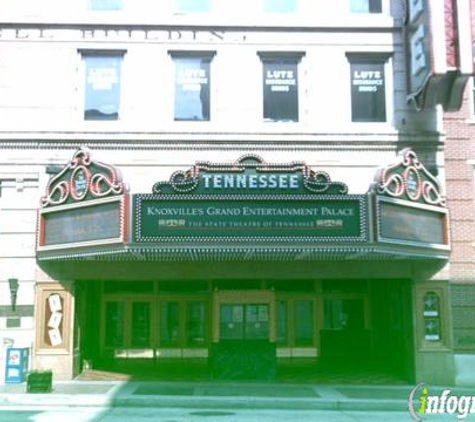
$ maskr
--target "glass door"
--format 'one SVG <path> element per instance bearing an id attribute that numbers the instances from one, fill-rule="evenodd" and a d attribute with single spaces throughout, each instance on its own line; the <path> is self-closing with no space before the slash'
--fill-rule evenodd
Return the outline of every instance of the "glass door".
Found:
<path id="1" fill-rule="evenodd" d="M 269 304 L 222 304 L 220 307 L 220 340 L 233 339 L 239 340 L 252 339 L 269 340 Z"/>
<path id="2" fill-rule="evenodd" d="M 275 378 L 276 369 L 275 324 L 272 324 L 272 319 L 275 312 L 274 300 L 275 296 L 273 291 L 261 290 L 257 291 L 219 291 L 214 294 L 214 317 L 213 342 L 211 352 L 211 365 L 213 377 L 217 379 L 264 380 L 271 380 Z"/>
<path id="3" fill-rule="evenodd" d="M 125 332 L 124 328 L 125 320 L 125 305 L 124 301 L 107 301 L 105 305 L 105 346 L 107 349 L 116 348 L 123 348 L 125 345 Z"/>
<path id="4" fill-rule="evenodd" d="M 150 300 L 121 299 L 105 300 L 103 311 L 103 355 L 110 358 L 122 358 L 139 357 L 148 358 L 153 357 L 152 341 L 151 334 L 151 317 L 152 309 Z"/>
<path id="5" fill-rule="evenodd" d="M 160 357 L 199 357 L 203 358 L 208 356 L 209 327 L 208 314 L 208 304 L 206 298 L 193 296 L 167 296 L 163 295 L 157 303 L 158 307 L 156 329 L 158 342 L 156 355 Z"/>
<path id="6" fill-rule="evenodd" d="M 130 346 L 133 348 L 151 348 L 151 329 L 150 325 L 151 321 L 151 303 L 147 301 L 137 301 L 131 303 L 131 310 L 130 339 Z"/>

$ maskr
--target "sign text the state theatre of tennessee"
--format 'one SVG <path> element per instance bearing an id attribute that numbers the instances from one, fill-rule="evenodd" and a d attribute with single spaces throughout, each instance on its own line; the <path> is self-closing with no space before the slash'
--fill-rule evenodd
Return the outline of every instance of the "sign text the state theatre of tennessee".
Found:
<path id="1" fill-rule="evenodd" d="M 143 196 L 136 199 L 136 209 L 139 216 L 135 239 L 141 241 L 164 240 L 183 237 L 206 238 L 246 237 L 261 238 L 275 237 L 284 238 L 328 238 L 334 240 L 341 238 L 348 240 L 360 240 L 362 236 L 362 217 L 364 213 L 365 197 L 329 198 L 313 198 L 293 200 L 269 199 L 229 199 L 225 200 L 209 199 L 198 199 L 186 202 L 179 199 L 166 199 L 150 196 Z"/>

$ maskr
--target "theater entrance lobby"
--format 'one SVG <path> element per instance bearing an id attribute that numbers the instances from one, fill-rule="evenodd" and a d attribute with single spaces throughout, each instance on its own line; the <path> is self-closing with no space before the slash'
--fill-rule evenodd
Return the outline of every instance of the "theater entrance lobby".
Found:
<path id="1" fill-rule="evenodd" d="M 411 281 L 393 280 L 272 280 L 108 281 L 89 280 L 76 283 L 76 318 L 79 334 L 78 351 L 83 379 L 104 379 L 117 378 L 184 380 L 270 380 L 294 382 L 358 382 L 391 383 L 409 382 L 413 376 L 413 343 Z"/>

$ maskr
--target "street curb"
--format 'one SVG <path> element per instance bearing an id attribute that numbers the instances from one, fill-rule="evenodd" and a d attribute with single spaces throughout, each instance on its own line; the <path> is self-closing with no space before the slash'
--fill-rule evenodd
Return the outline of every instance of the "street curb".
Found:
<path id="1" fill-rule="evenodd" d="M 369 411 L 402 411 L 407 410 L 407 401 L 386 399 L 382 400 L 361 400 L 357 399 L 337 400 L 302 398 L 256 397 L 175 396 L 159 395 L 150 396 L 136 395 L 115 396 L 111 395 L 99 396 L 80 394 L 73 395 L 67 394 L 2 394 L 0 398 L 0 406 L 59 406 L 82 407 L 116 407 L 175 408 L 212 409 L 234 409 L 249 410 L 253 409 L 286 410 L 296 410 Z"/>
<path id="2" fill-rule="evenodd" d="M 140 396 L 114 397 L 112 405 L 116 407 L 158 407 L 163 408 L 167 407 L 219 409 L 248 409 L 313 410 L 363 410 L 386 411 L 402 411 L 407 410 L 407 402 L 402 400 L 334 400 L 299 398 L 283 398 L 229 397 L 225 398 L 219 397 L 191 396 L 182 397 L 170 396 L 156 396 L 150 397 Z"/>
<path id="3" fill-rule="evenodd" d="M 97 407 L 110 406 L 112 402 L 112 397 L 108 396 L 85 394 L 45 394 L 37 393 L 33 394 L 0 394 L 0 406 L 65 406 L 88 407 Z"/>

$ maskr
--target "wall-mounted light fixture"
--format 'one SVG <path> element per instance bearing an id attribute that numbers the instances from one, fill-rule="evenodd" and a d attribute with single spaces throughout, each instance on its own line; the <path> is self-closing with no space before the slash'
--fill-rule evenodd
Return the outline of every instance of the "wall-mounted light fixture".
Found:
<path id="1" fill-rule="evenodd" d="M 19 285 L 18 279 L 14 278 L 10 278 L 12 279 L 8 279 L 9 287 L 10 290 L 11 306 L 12 311 L 15 312 L 16 308 L 17 296 Z"/>

